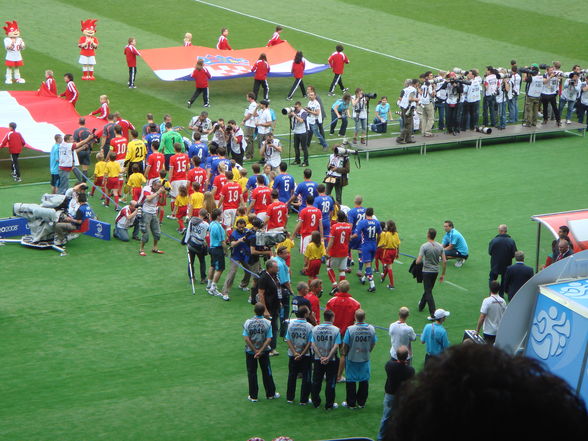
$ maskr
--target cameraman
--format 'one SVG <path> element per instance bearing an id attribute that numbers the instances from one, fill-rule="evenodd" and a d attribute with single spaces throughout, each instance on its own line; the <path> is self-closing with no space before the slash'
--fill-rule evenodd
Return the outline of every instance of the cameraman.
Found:
<path id="1" fill-rule="evenodd" d="M 473 69 L 468 71 L 466 76 L 470 83 L 470 84 L 466 86 L 465 93 L 465 104 L 464 115 L 465 127 L 473 131 L 478 124 L 479 116 L 479 107 L 481 96 L 481 87 L 482 81 L 478 74 L 477 70 Z"/>
<path id="2" fill-rule="evenodd" d="M 139 212 L 137 208 L 137 202 L 133 200 L 127 205 L 120 210 L 115 219 L 115 229 L 113 233 L 114 237 L 124 242 L 129 242 L 128 228 L 133 227 L 133 232 L 132 237 L 136 240 L 140 240 L 139 235 L 139 220 L 138 216 Z"/>
<path id="3" fill-rule="evenodd" d="M 236 124 L 235 120 L 229 120 L 227 124 L 226 132 L 227 142 L 227 146 L 230 153 L 231 158 L 235 160 L 239 165 L 243 165 L 244 156 L 246 151 L 247 145 L 242 129 Z"/>
<path id="4" fill-rule="evenodd" d="M 498 92 L 498 80 L 495 69 L 491 66 L 487 66 L 484 78 L 484 90 L 485 92 L 483 104 L 483 125 L 487 127 L 489 122 L 491 127 L 496 127 L 496 96 Z M 488 119 L 488 111 L 490 114 L 490 122 Z"/>
<path id="5" fill-rule="evenodd" d="M 328 167 L 326 176 L 324 182 L 326 185 L 326 194 L 330 196 L 334 187 L 335 190 L 335 199 L 338 204 L 342 204 L 342 188 L 348 184 L 348 174 L 350 173 L 349 152 L 347 149 L 348 143 L 344 143 L 333 147 L 333 152 L 329 157 Z"/>
<path id="6" fill-rule="evenodd" d="M 447 131 L 455 136 L 459 134 L 460 130 L 460 124 L 458 120 L 458 108 L 463 90 L 463 85 L 462 81 L 458 79 L 455 72 L 450 72 L 447 77 L 448 82 L 446 82 L 447 96 L 446 102 L 447 104 Z"/>
<path id="7" fill-rule="evenodd" d="M 163 254 L 165 253 L 157 248 L 158 242 L 160 238 L 160 223 L 157 215 L 158 211 L 158 202 L 160 197 L 165 193 L 166 189 L 159 179 L 154 179 L 151 184 L 143 187 L 139 200 L 139 204 L 142 204 L 142 217 L 140 225 L 142 234 L 139 254 L 145 257 L 144 247 L 149 239 L 149 229 L 153 235 L 154 242 L 152 252 L 156 254 Z"/>
<path id="8" fill-rule="evenodd" d="M 525 80 L 527 84 L 527 89 L 525 103 L 523 127 L 535 127 L 537 123 L 537 116 L 538 114 L 543 86 L 543 76 L 539 73 L 539 69 L 537 65 L 533 65 L 530 69 L 522 69 L 522 72 L 526 74 Z"/>
<path id="9" fill-rule="evenodd" d="M 308 148 L 307 137 L 308 127 L 307 123 L 308 113 L 303 109 L 300 101 L 296 101 L 294 107 L 287 115 L 290 119 L 290 123 L 294 137 L 294 141 L 295 159 L 294 164 L 300 164 L 301 167 L 308 167 Z M 300 161 L 300 147 L 303 151 L 303 159 L 302 164 Z"/>
<path id="10" fill-rule="evenodd" d="M 403 124 L 402 130 L 398 138 L 396 138 L 396 142 L 400 144 L 410 143 L 414 143 L 413 134 L 413 130 L 414 122 L 413 118 L 415 107 L 419 100 L 417 93 L 417 88 L 419 83 L 418 79 L 411 79 L 409 85 L 402 90 L 399 99 L 399 106 L 401 109 L 401 116 Z"/>
<path id="11" fill-rule="evenodd" d="M 559 81 L 560 75 L 556 72 L 554 66 L 548 66 L 546 72 L 543 77 L 543 87 L 541 95 L 541 101 L 543 108 L 543 124 L 547 124 L 549 120 L 548 106 L 551 105 L 556 120 L 557 126 L 561 126 L 560 114 L 556 99 L 559 88 Z"/>
<path id="12" fill-rule="evenodd" d="M 421 132 L 423 136 L 428 137 L 434 136 L 431 131 L 434 123 L 434 105 L 433 101 L 436 93 L 433 81 L 433 73 L 429 71 L 424 74 L 424 80 L 420 87 L 420 100 L 419 105 L 421 109 Z"/>
<path id="13" fill-rule="evenodd" d="M 282 162 L 281 157 L 282 147 L 280 143 L 279 139 L 273 137 L 273 133 L 269 133 L 264 141 L 263 141 L 260 153 L 265 162 L 265 164 L 270 166 L 272 171 L 278 171 L 279 164 Z M 306 153 L 306 144 L 303 144 Z M 307 153 L 304 155 L 307 159 Z"/>
<path id="14" fill-rule="evenodd" d="M 520 75 L 519 75 L 517 66 L 513 65 L 511 69 L 510 86 L 512 94 L 512 98 L 509 100 L 508 105 L 509 118 L 508 123 L 514 123 L 518 122 L 518 97 L 520 93 L 520 89 L 522 80 Z"/>
<path id="15" fill-rule="evenodd" d="M 308 95 L 309 101 L 305 109 L 308 113 L 307 121 L 309 128 L 307 143 L 309 147 L 313 133 L 318 139 L 320 144 L 325 151 L 328 147 L 321 130 L 323 117 L 321 104 L 317 98 L 316 93 L 313 88 L 313 90 L 308 91 Z"/>
<path id="16" fill-rule="evenodd" d="M 571 124 L 571 117 L 575 107 L 576 101 L 580 95 L 581 91 L 579 80 L 579 76 L 577 72 L 573 72 L 569 74 L 569 78 L 565 80 L 560 98 L 559 107 L 560 115 L 563 115 L 563 110 L 567 104 L 566 124 Z"/>
<path id="17" fill-rule="evenodd" d="M 182 242 L 183 245 L 187 245 L 190 259 L 191 273 L 195 279 L 194 264 L 195 257 L 197 257 L 199 261 L 200 279 L 201 284 L 205 283 L 207 278 L 207 270 L 205 258 L 208 253 L 208 246 L 206 240 L 209 228 L 209 223 L 207 222 L 209 215 L 207 211 L 203 208 L 199 210 L 199 215 L 191 217 L 188 223 L 186 232 Z"/>
<path id="18" fill-rule="evenodd" d="M 360 140 L 361 144 L 365 144 L 365 138 L 367 130 L 367 99 L 364 95 L 362 88 L 356 88 L 355 93 L 352 97 L 352 116 L 354 120 L 355 124 L 353 143 L 355 145 L 357 144 L 358 132 L 360 135 Z"/>

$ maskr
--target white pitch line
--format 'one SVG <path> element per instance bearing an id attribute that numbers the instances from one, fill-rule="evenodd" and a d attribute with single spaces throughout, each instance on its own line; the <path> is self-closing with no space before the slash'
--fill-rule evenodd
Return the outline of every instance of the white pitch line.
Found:
<path id="1" fill-rule="evenodd" d="M 288 25 L 245 13 L 219 5 L 200 0 L 192 0 L 195 2 L 225 10 L 236 14 L 275 25 L 279 25 L 286 28 L 312 36 L 333 42 L 338 43 L 378 55 L 404 62 L 434 70 L 440 70 L 442 69 L 431 66 L 410 60 L 394 56 L 394 55 L 384 53 L 350 43 L 324 36 Z"/>
<path id="2" fill-rule="evenodd" d="M 463 291 L 469 291 L 468 289 L 460 286 L 454 283 L 447 280 L 444 280 L 444 283 L 448 284 L 454 287 Z"/>

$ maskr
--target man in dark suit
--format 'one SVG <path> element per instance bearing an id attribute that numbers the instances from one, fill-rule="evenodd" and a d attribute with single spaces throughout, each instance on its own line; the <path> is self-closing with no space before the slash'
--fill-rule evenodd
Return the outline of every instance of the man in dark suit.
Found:
<path id="1" fill-rule="evenodd" d="M 507 234 L 507 225 L 501 224 L 498 228 L 498 235 L 490 241 L 489 245 L 488 252 L 491 257 L 490 263 L 491 267 L 489 277 L 489 284 L 494 280 L 498 280 L 498 276 L 501 276 L 501 281 L 499 294 L 502 298 L 505 292 L 504 285 L 504 280 L 507 267 L 512 264 L 512 260 L 517 249 L 515 241 Z"/>
<path id="2" fill-rule="evenodd" d="M 524 253 L 521 251 L 515 251 L 515 264 L 509 266 L 506 270 L 504 278 L 504 288 L 509 297 L 509 303 L 513 299 L 518 290 L 535 274 L 532 268 L 524 264 Z"/>

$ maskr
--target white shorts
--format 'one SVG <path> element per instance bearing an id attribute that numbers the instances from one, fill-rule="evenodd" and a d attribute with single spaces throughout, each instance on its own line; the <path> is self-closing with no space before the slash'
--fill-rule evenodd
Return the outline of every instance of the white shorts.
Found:
<path id="1" fill-rule="evenodd" d="M 234 224 L 236 216 L 236 209 L 227 209 L 223 211 L 222 218 L 222 225 L 228 228 L 232 228 Z"/>
<path id="2" fill-rule="evenodd" d="M 90 57 L 82 55 L 80 55 L 79 60 L 79 64 L 86 65 L 95 65 L 96 63 L 95 56 L 90 56 Z"/>
<path id="3" fill-rule="evenodd" d="M 303 255 L 307 247 L 311 241 L 312 237 L 312 235 L 302 236 L 300 243 L 300 253 Z"/>
<path id="4" fill-rule="evenodd" d="M 330 268 L 334 270 L 345 271 L 347 268 L 347 264 L 348 258 L 346 257 L 330 257 L 329 262 L 329 268 Z"/>
<path id="5" fill-rule="evenodd" d="M 187 180 L 175 180 L 177 181 L 173 181 L 169 184 L 171 185 L 170 196 L 174 198 L 179 194 L 179 187 L 184 185 L 187 189 Z"/>

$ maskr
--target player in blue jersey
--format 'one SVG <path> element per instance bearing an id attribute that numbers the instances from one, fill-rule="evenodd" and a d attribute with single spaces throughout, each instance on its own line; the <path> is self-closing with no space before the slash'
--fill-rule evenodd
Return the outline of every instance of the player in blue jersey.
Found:
<path id="1" fill-rule="evenodd" d="M 147 148 L 147 154 L 146 159 L 153 153 L 152 146 L 153 141 L 158 141 L 159 144 L 161 138 L 161 134 L 158 131 L 158 126 L 155 124 L 149 124 L 148 128 L 149 132 L 145 135 L 145 141 Z"/>
<path id="2" fill-rule="evenodd" d="M 300 200 L 300 204 L 298 208 L 299 212 L 306 207 L 306 203 L 308 196 L 312 196 L 314 199 L 318 194 L 317 187 L 318 187 L 317 183 L 311 180 L 312 174 L 312 170 L 307 168 L 303 173 L 304 177 L 304 181 L 298 184 L 294 193 L 290 199 L 291 200 L 287 203 L 291 203 L 299 198 Z"/>
<path id="3" fill-rule="evenodd" d="M 201 141 L 201 134 L 197 132 L 193 134 L 193 142 L 188 149 L 187 152 L 191 161 L 194 156 L 199 156 L 201 164 L 205 164 L 207 158 L 209 154 L 207 144 Z"/>
<path id="4" fill-rule="evenodd" d="M 375 292 L 376 289 L 371 265 L 376 253 L 378 240 L 382 230 L 379 221 L 373 218 L 374 212 L 373 208 L 367 208 L 365 211 L 365 219 L 360 220 L 357 224 L 352 238 L 358 236 L 361 240 L 360 248 L 361 252 L 361 258 L 365 267 L 365 274 L 361 279 L 361 283 L 365 285 L 366 279 L 369 281 L 369 285 L 368 292 Z"/>
<path id="5" fill-rule="evenodd" d="M 350 209 L 347 214 L 348 220 L 352 227 L 354 233 L 357 223 L 365 218 L 366 209 L 362 206 L 363 200 L 362 196 L 358 195 L 354 199 L 354 207 Z M 361 241 L 359 237 L 352 237 L 349 244 L 349 254 L 350 260 L 348 263 L 348 269 L 353 263 L 352 250 L 358 250 L 358 269 L 357 273 L 358 277 L 363 277 L 363 264 L 360 247 Z"/>
<path id="6" fill-rule="evenodd" d="M 231 170 L 231 161 L 225 157 L 226 153 L 226 147 L 219 147 L 217 150 L 217 157 L 211 161 L 210 182 L 214 182 L 214 178 L 219 174 L 218 170 L 220 164 L 225 164 L 225 170 Z"/>
<path id="7" fill-rule="evenodd" d="M 279 166 L 280 172 L 274 179 L 273 185 L 273 189 L 278 190 L 278 199 L 280 202 L 287 203 L 291 199 L 295 189 L 295 180 L 290 174 L 286 173 L 288 166 L 286 162 L 282 161 Z"/>
<path id="8" fill-rule="evenodd" d="M 334 207 L 335 203 L 332 197 L 326 194 L 326 186 L 323 184 L 318 184 L 317 190 L 319 195 L 315 198 L 314 202 L 314 206 L 320 209 L 322 213 L 323 236 L 325 243 L 327 247 L 330 236 L 331 219 L 333 215 Z"/>

